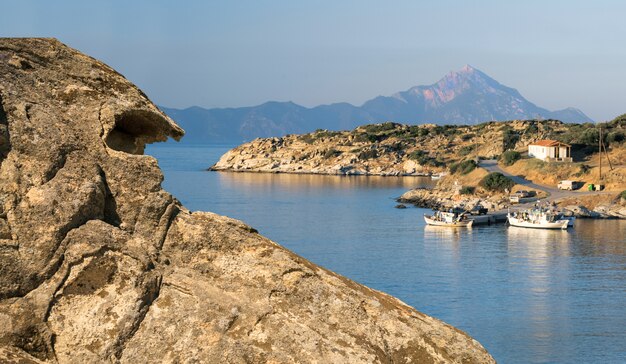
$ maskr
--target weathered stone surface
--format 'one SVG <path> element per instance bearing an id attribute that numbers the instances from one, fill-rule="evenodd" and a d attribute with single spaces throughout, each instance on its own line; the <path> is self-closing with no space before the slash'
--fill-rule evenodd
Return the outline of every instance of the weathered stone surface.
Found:
<path id="1" fill-rule="evenodd" d="M 0 39 L 0 361 L 9 363 L 70 362 L 369 362 L 433 362 L 482 363 L 494 361 L 481 345 L 459 330 L 418 312 L 394 298 L 358 284 L 315 265 L 263 237 L 239 221 L 209 213 L 190 212 L 160 187 L 162 175 L 154 158 L 142 155 L 145 143 L 181 137 L 184 132 L 156 108 L 142 92 L 109 67 L 52 39 Z"/>

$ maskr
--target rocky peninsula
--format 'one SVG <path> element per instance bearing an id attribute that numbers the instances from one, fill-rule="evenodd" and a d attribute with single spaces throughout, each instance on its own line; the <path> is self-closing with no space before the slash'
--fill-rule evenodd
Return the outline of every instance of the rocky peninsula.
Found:
<path id="1" fill-rule="evenodd" d="M 418 189 L 409 191 L 399 198 L 399 202 L 415 204 L 420 207 L 451 207 L 456 205 L 471 206 L 480 204 L 492 210 L 503 210 L 511 205 L 505 189 L 490 189 L 481 187 L 479 182 L 490 173 L 481 167 L 483 159 L 493 159 L 512 176 L 525 176 L 535 187 L 513 183 L 507 188 L 510 192 L 521 190 L 534 190 L 539 198 L 554 197 L 553 191 L 559 180 L 576 180 L 584 184 L 602 182 L 605 189 L 600 199 L 581 192 L 557 198 L 556 202 L 577 217 L 626 217 L 621 198 L 616 196 L 626 189 L 626 125 L 626 115 L 622 115 L 603 125 L 605 143 L 609 145 L 607 152 L 601 155 L 597 152 L 598 130 L 594 124 L 566 124 L 556 120 L 518 120 L 506 122 L 488 122 L 474 126 L 429 124 L 412 126 L 389 122 L 361 126 L 351 131 L 340 132 L 321 130 L 308 134 L 252 140 L 229 151 L 210 169 L 216 171 L 350 175 L 410 176 L 447 175 L 439 181 L 435 189 Z M 555 139 L 570 143 L 576 158 L 574 162 L 560 163 L 548 163 L 525 155 L 528 144 L 543 139 Z M 603 175 L 600 179 L 600 157 L 615 161 L 608 170 L 606 159 Z"/>
<path id="2" fill-rule="evenodd" d="M 421 313 L 390 296 L 368 288 L 311 263 L 263 237 L 242 222 L 207 212 L 190 212 L 161 187 L 163 176 L 154 158 L 142 154 L 145 144 L 183 136 L 183 130 L 153 105 L 145 94 L 108 66 L 52 39 L 4 39 L 0 39 L 0 323 L 0 361 L 9 363 L 152 362 L 243 362 L 492 363 L 493 359 L 480 344 L 461 331 Z"/>
<path id="3" fill-rule="evenodd" d="M 567 124 L 554 120 L 527 120 L 526 121 L 488 122 L 474 126 L 462 125 L 405 125 L 391 122 L 361 126 L 351 131 L 337 131 L 319 130 L 313 133 L 270 138 L 260 138 L 241 145 L 224 154 L 211 169 L 218 171 L 235 171 L 285 173 L 301 173 L 346 175 L 420 176 L 448 170 L 452 165 L 466 159 L 487 158 L 498 158 L 505 150 L 514 149 L 523 150 L 530 142 L 570 132 L 573 124 Z"/>

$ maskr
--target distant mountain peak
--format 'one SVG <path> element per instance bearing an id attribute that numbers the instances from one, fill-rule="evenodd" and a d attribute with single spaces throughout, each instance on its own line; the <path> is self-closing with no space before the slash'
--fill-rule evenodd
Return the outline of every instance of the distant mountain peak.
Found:
<path id="1" fill-rule="evenodd" d="M 254 107 L 206 110 L 204 115 L 196 110 L 188 113 L 183 110 L 169 109 L 165 111 L 181 124 L 188 132 L 186 139 L 192 140 L 192 135 L 198 138 L 224 140 L 230 139 L 249 140 L 259 137 L 265 137 L 296 133 L 305 133 L 320 128 L 332 130 L 352 129 L 359 125 L 375 122 L 392 121 L 411 124 L 425 123 L 448 124 L 473 124 L 488 121 L 520 120 L 537 118 L 562 120 L 568 122 L 587 122 L 592 120 L 579 110 L 575 108 L 553 111 L 542 108 L 527 100 L 515 89 L 505 86 L 473 66 L 466 64 L 459 70 L 450 72 L 433 84 L 413 87 L 405 91 L 398 92 L 390 96 L 379 96 L 366 102 L 360 107 L 345 103 L 337 103 L 307 108 L 291 102 L 268 102 Z M 204 120 L 205 125 L 199 125 L 200 120 Z M 193 133 L 193 128 L 199 132 Z"/>

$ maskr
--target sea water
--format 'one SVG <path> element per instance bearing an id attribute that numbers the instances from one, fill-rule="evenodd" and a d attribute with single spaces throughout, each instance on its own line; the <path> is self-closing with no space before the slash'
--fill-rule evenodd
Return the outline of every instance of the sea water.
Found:
<path id="1" fill-rule="evenodd" d="M 482 343 L 499 363 L 626 363 L 626 221 L 577 219 L 574 228 L 566 231 L 535 230 L 497 225 L 458 229 L 425 226 L 422 215 L 429 210 L 417 208 L 396 209 L 394 199 L 410 188 L 433 186 L 431 179 L 415 177 L 363 177 L 214 172 L 205 171 L 232 145 L 184 145 L 166 143 L 148 146 L 147 153 L 157 158 L 165 176 L 163 187 L 179 199 L 189 209 L 213 212 L 242 220 L 265 236 L 311 261 L 366 285 L 393 295 L 422 312 L 442 320 L 466 332 Z"/>

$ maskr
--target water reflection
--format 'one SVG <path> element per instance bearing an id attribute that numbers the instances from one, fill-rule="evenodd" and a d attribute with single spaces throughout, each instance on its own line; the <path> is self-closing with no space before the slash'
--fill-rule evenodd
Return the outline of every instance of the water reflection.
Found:
<path id="1" fill-rule="evenodd" d="M 524 246 L 524 249 L 533 252 L 548 250 L 551 250 L 550 244 L 555 244 L 558 246 L 567 246 L 572 239 L 570 232 L 572 230 L 561 230 L 537 229 L 509 226 L 507 229 L 507 234 L 509 243 Z"/>
<path id="2" fill-rule="evenodd" d="M 344 189 L 367 188 L 397 188 L 410 189 L 420 187 L 432 187 L 437 183 L 428 177 L 393 177 L 371 176 L 338 176 L 303 174 L 278 174 L 256 173 L 216 172 L 221 184 L 234 187 L 263 186 L 270 186 L 273 188 L 296 190 L 315 188 L 339 188 Z"/>
<path id="3" fill-rule="evenodd" d="M 566 257 L 570 255 L 570 246 L 572 242 L 570 231 L 563 230 L 532 229 L 512 226 L 507 228 L 507 236 L 510 264 L 514 265 L 513 269 L 524 279 L 521 289 L 525 291 L 522 296 L 525 302 L 522 308 L 523 316 L 531 322 L 529 338 L 533 344 L 528 346 L 537 362 L 546 362 L 554 352 L 554 342 L 561 334 L 563 327 L 569 326 L 568 317 L 560 318 L 555 326 L 554 314 L 560 312 L 568 311 L 568 302 L 553 299 L 559 288 L 555 283 L 565 279 L 570 274 L 568 260 L 563 260 L 558 257 Z"/>
<path id="4" fill-rule="evenodd" d="M 441 242 L 452 243 L 456 245 L 464 238 L 470 237 L 472 233 L 473 229 L 471 228 L 461 227 L 455 228 L 443 226 L 438 226 L 426 225 L 424 228 L 424 238 L 430 240 L 440 241 Z"/>

